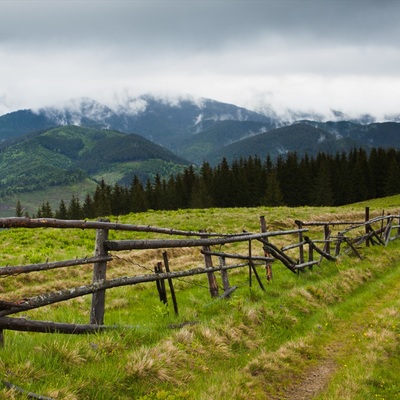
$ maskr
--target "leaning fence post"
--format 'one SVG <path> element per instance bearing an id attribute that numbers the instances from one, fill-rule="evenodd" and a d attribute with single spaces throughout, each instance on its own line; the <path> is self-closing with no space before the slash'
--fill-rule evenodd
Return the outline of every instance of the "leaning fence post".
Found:
<path id="1" fill-rule="evenodd" d="M 97 325 L 104 325 L 105 299 L 105 289 L 93 293 L 92 298 L 91 308 L 90 315 L 90 323 Z M 108 229 L 96 229 L 96 238 L 94 255 L 99 257 L 108 255 L 108 252 L 105 248 L 104 243 L 108 238 Z M 93 283 L 95 283 L 106 279 L 106 271 L 107 263 L 108 262 L 104 261 L 94 263 L 93 274 Z M 102 219 L 101 222 L 108 222 L 110 221 Z"/>
<path id="2" fill-rule="evenodd" d="M 173 284 L 173 280 L 170 278 L 168 278 L 168 282 L 170 290 L 171 296 L 173 303 L 175 314 L 176 315 L 178 315 L 178 306 L 177 302 L 174 288 Z M 163 254 L 164 265 L 167 273 L 169 274 L 170 272 L 168 256 L 166 251 L 164 251 Z"/>
<path id="3" fill-rule="evenodd" d="M 207 272 L 208 281 L 209 285 L 209 290 L 212 298 L 217 298 L 219 293 L 218 288 L 218 286 L 214 272 Z M 207 245 L 202 247 L 204 254 L 205 268 L 213 268 L 212 258 L 210 254 L 206 254 L 210 252 L 210 246 Z"/>

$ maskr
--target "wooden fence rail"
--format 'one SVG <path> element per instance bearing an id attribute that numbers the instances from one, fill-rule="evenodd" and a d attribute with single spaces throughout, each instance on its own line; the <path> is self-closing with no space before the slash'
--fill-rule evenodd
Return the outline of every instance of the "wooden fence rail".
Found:
<path id="1" fill-rule="evenodd" d="M 113 288 L 156 281 L 161 301 L 166 302 L 166 287 L 164 281 L 168 282 L 176 315 L 178 309 L 173 283 L 174 279 L 191 276 L 207 274 L 211 297 L 228 297 L 236 287 L 230 287 L 228 275 L 229 270 L 249 266 L 249 285 L 251 285 L 253 273 L 261 289 L 266 290 L 255 266 L 264 265 L 268 282 L 272 280 L 272 263 L 279 261 L 294 274 L 319 264 L 323 258 L 333 261 L 343 252 L 352 252 L 361 258 L 358 248 L 362 243 L 385 245 L 391 240 L 400 237 L 400 216 L 390 215 L 369 219 L 369 211 L 367 207 L 365 221 L 295 221 L 297 229 L 273 231 L 267 231 L 265 217 L 260 217 L 261 233 L 220 234 L 216 233 L 187 231 L 139 225 L 112 223 L 106 220 L 86 221 L 47 219 L 11 218 L 0 219 L 0 228 L 33 228 L 86 229 L 96 230 L 96 237 L 94 247 L 94 256 L 69 260 L 17 266 L 8 266 L 0 267 L 0 277 L 12 277 L 20 274 L 88 264 L 93 264 L 93 278 L 91 284 L 43 294 L 18 301 L 0 300 L 0 344 L 4 343 L 3 330 L 15 330 L 40 332 L 85 333 L 96 332 L 109 328 L 104 325 L 105 302 L 106 290 Z M 159 262 L 155 269 L 155 273 L 125 277 L 107 279 L 107 264 L 114 259 L 111 252 L 131 250 L 198 247 L 204 258 L 204 267 L 171 272 L 167 252 L 163 251 L 163 263 Z M 89 324 L 74 324 L 27 320 L 23 318 L 10 318 L 11 315 L 82 296 L 92 294 Z M 182 239 L 108 240 L 109 230 L 139 232 L 186 237 Z M 211 246 L 221 246 L 239 242 L 248 242 L 248 254 L 234 254 L 227 252 L 211 250 Z M 298 241 L 280 248 L 270 242 L 270 238 L 288 236 L 298 237 Z M 253 255 L 252 242 L 261 243 L 264 256 Z M 314 231 L 320 227 L 323 229 L 323 238 L 311 239 L 310 227 Z M 224 293 L 220 296 L 215 275 L 216 271 L 221 274 Z M 225 259 L 237 259 L 245 262 L 227 265 Z M 344 227 L 337 235 L 332 235 L 331 228 Z M 217 266 L 213 266 L 213 257 L 218 257 L 219 262 Z M 317 260 L 313 258 L 316 253 L 321 257 Z M 355 231 L 357 236 L 350 236 Z M 298 251 L 297 255 L 289 254 Z M 334 256 L 330 253 L 335 249 Z M 341 249 L 346 244 L 346 250 Z"/>

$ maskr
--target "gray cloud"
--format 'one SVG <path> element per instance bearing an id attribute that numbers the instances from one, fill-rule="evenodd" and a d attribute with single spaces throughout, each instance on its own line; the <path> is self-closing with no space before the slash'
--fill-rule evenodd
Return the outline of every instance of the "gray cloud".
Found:
<path id="1" fill-rule="evenodd" d="M 259 0 L 118 1 L 13 0 L 0 2 L 0 114 L 18 106 L 33 107 L 75 96 L 89 96 L 112 102 L 117 92 L 135 94 L 149 91 L 187 93 L 253 106 L 261 99 L 282 110 L 286 107 L 311 108 L 348 107 L 355 112 L 362 106 L 369 112 L 393 112 L 399 109 L 400 49 L 398 42 L 400 35 L 400 2 L 396 0 Z"/>

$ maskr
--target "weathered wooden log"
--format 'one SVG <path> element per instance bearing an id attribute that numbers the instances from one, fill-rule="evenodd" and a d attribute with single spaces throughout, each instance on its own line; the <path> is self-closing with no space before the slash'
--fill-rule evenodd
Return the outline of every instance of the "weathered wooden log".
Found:
<path id="1" fill-rule="evenodd" d="M 298 270 L 303 269 L 303 268 L 312 266 L 320 263 L 319 261 L 315 260 L 316 261 L 311 261 L 302 263 L 300 264 L 296 264 L 294 268 Z"/>
<path id="2" fill-rule="evenodd" d="M 286 251 L 297 248 L 301 246 L 305 246 L 303 245 L 307 243 L 304 241 L 300 242 L 302 243 L 293 243 L 295 244 L 285 246 L 281 248 L 282 251 Z"/>
<path id="3" fill-rule="evenodd" d="M 46 333 L 53 333 L 76 334 L 96 333 L 102 331 L 113 328 L 102 325 L 84 324 L 58 323 L 58 322 L 30 320 L 23 318 L 0 317 L 0 329 L 6 330 L 23 331 Z"/>
<path id="4" fill-rule="evenodd" d="M 313 249 L 314 250 L 322 256 L 331 261 L 335 261 L 337 259 L 326 252 L 317 247 L 308 236 L 305 236 L 304 239 Z"/>
<path id="5" fill-rule="evenodd" d="M 149 226 L 115 223 L 103 221 L 68 220 L 64 220 L 49 218 L 32 219 L 23 217 L 12 217 L 8 218 L 0 218 L 0 228 L 7 228 L 17 227 L 22 228 L 37 228 L 41 227 L 71 229 L 102 229 L 113 230 L 130 231 L 156 233 L 187 236 L 195 236 L 199 237 L 207 235 L 208 236 L 223 236 L 220 234 L 206 233 L 179 230 Z"/>
<path id="6" fill-rule="evenodd" d="M 0 310 L 0 317 L 3 316 L 38 308 L 48 305 L 94 293 L 97 291 L 117 287 L 133 285 L 142 283 L 153 282 L 160 279 L 172 279 L 220 271 L 223 269 L 230 269 L 241 268 L 248 264 L 238 264 L 236 265 L 228 265 L 224 267 L 202 268 L 197 268 L 189 270 L 158 274 L 151 274 L 128 277 L 116 278 L 98 282 L 87 285 L 45 294 L 26 299 L 17 306 L 13 307 L 8 310 Z"/>
<path id="7" fill-rule="evenodd" d="M 216 238 L 192 239 L 178 239 L 162 240 L 158 239 L 144 240 L 132 240 L 106 241 L 105 244 L 106 248 L 111 251 L 118 251 L 140 249 L 180 248 L 183 247 L 197 247 L 219 245 L 229 243 L 241 242 L 251 240 L 256 240 L 268 237 L 293 234 L 299 233 L 299 230 L 290 230 L 286 231 L 279 231 L 254 234 L 246 234 L 231 236 Z M 307 231 L 307 228 L 302 231 Z"/>
<path id="8" fill-rule="evenodd" d="M 49 270 L 54 269 L 87 264 L 91 264 L 99 262 L 106 262 L 112 260 L 112 256 L 104 256 L 102 257 L 88 257 L 72 260 L 61 261 L 55 262 L 49 262 L 37 264 L 32 264 L 21 266 L 10 266 L 0 267 L 0 276 L 9 275 L 16 275 L 22 273 L 28 273 L 32 272 Z"/>
<path id="9" fill-rule="evenodd" d="M 105 289 L 97 291 L 92 294 L 92 298 L 90 314 L 90 324 L 102 325 L 104 324 L 105 304 L 105 299 L 106 293 Z M 108 254 L 107 250 L 104 245 L 104 243 L 108 238 L 108 230 L 104 229 L 98 229 L 96 232 L 96 238 L 94 255 L 98 257 L 106 257 Z M 106 278 L 107 261 L 104 261 L 94 263 L 93 272 L 93 278 L 92 282 L 95 283 L 104 281 Z"/>
<path id="10" fill-rule="evenodd" d="M 209 245 L 205 245 L 202 247 L 204 258 L 205 266 L 208 271 L 209 269 L 209 272 L 207 272 L 207 276 L 209 285 L 209 290 L 212 298 L 214 298 L 218 297 L 219 289 L 218 291 L 218 286 L 214 272 L 212 271 L 213 267 L 212 257 L 208 254 L 206 254 L 210 252 L 210 248 Z M 208 239 L 203 239 L 200 241 L 205 241 Z"/>
<path id="11" fill-rule="evenodd" d="M 299 247 L 299 259 L 300 263 L 303 263 L 304 261 L 304 247 L 305 246 L 301 245 Z M 298 235 L 298 242 L 301 243 L 303 242 L 303 233 L 301 230 Z M 297 220 L 295 221 L 300 231 L 303 227 L 303 223 L 301 221 Z"/>
<path id="12" fill-rule="evenodd" d="M 214 256 L 227 258 L 238 259 L 249 260 L 250 257 L 246 255 L 235 254 L 231 254 L 227 253 L 210 251 L 201 250 L 202 255 L 203 254 L 208 254 Z M 261 261 L 272 262 L 276 260 L 272 257 L 254 256 L 251 257 L 252 260 Z"/>
<path id="13" fill-rule="evenodd" d="M 232 293 L 237 289 L 237 286 L 232 286 L 234 287 L 231 287 L 227 290 L 221 295 L 220 294 L 219 299 L 229 298 Z"/>
<path id="14" fill-rule="evenodd" d="M 1 380 L 0 382 L 9 389 L 14 390 L 21 394 L 25 397 L 29 399 L 48 400 L 54 400 L 56 399 L 45 396 L 40 395 L 26 390 L 14 384 L 4 380 Z"/>
<path id="15" fill-rule="evenodd" d="M 158 291 L 160 300 L 163 304 L 167 305 L 168 303 L 167 296 L 164 279 L 161 279 L 156 281 Z M 154 269 L 155 273 L 158 274 L 162 274 L 163 272 L 162 263 L 160 262 L 158 262 Z"/>
<path id="16" fill-rule="evenodd" d="M 264 242 L 262 239 L 258 239 L 264 244 L 264 249 L 269 253 L 275 258 L 282 262 L 288 269 L 295 273 L 296 273 L 296 271 L 294 267 L 297 263 L 289 257 L 282 251 L 275 246 L 268 242 Z"/>
<path id="17" fill-rule="evenodd" d="M 350 249 L 345 252 L 347 253 L 351 251 L 352 251 L 361 259 L 363 258 L 351 241 L 349 238 L 345 237 L 344 238 L 345 243 L 347 243 Z"/>
<path id="18" fill-rule="evenodd" d="M 0 300 L 0 310 L 8 310 L 14 307 L 19 307 L 19 304 L 14 302 L 4 301 L 5 300 Z"/>
<path id="19" fill-rule="evenodd" d="M 222 285 L 225 292 L 226 292 L 230 289 L 230 285 L 228 276 L 228 272 L 226 269 L 222 269 L 221 271 L 221 275 Z M 226 267 L 225 258 L 223 255 L 219 255 L 219 263 L 221 268 Z"/>

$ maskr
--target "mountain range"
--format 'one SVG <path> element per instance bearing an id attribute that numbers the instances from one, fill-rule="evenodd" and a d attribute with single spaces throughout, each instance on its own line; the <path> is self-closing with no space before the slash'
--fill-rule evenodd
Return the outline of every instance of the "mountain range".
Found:
<path id="1" fill-rule="evenodd" d="M 256 155 L 262 159 L 269 155 L 273 160 L 295 150 L 299 155 L 308 154 L 313 157 L 320 152 L 345 152 L 357 147 L 368 149 L 375 147 L 400 148 L 400 119 L 393 117 L 392 121 L 376 123 L 371 116 L 363 116 L 356 120 L 349 120 L 344 114 L 334 112 L 335 121 L 325 121 L 319 116 L 292 115 L 285 120 L 270 110 L 266 113 L 257 112 L 233 105 L 207 99 L 162 99 L 147 95 L 127 100 L 117 106 L 110 107 L 88 98 L 76 99 L 59 106 L 14 111 L 0 117 L 0 195 L 8 195 L 64 185 L 76 184 L 87 179 L 97 182 L 102 178 L 109 181 L 128 184 L 135 174 L 143 181 L 158 173 L 164 177 L 179 171 L 189 164 L 199 165 L 206 161 L 213 165 L 225 158 L 229 161 Z"/>

